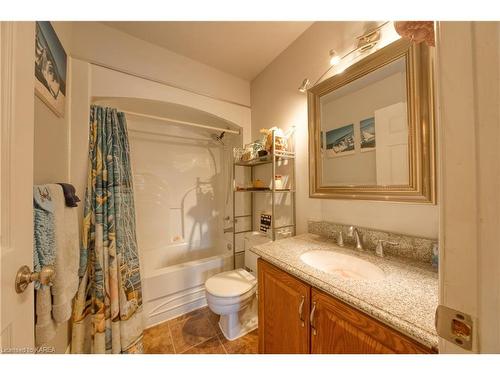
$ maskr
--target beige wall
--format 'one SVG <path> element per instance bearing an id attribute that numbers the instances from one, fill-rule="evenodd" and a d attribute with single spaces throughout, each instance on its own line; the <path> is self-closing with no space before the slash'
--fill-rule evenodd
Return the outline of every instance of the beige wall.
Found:
<path id="1" fill-rule="evenodd" d="M 356 37 L 369 27 L 365 22 L 316 22 L 269 65 L 251 84 L 252 121 L 253 139 L 258 138 L 258 132 L 261 127 L 279 126 L 285 128 L 292 125 L 296 125 L 297 153 L 297 229 L 299 233 L 305 232 L 307 219 L 312 218 L 321 219 L 428 237 L 438 238 L 438 206 L 427 205 L 345 200 L 309 199 L 308 170 L 307 98 L 297 90 L 305 76 L 313 82 L 329 67 L 328 53 L 331 48 L 337 50 L 341 55 L 352 48 Z"/>
<path id="2" fill-rule="evenodd" d="M 35 117 L 34 130 L 35 134 L 34 151 L 34 184 L 41 184 L 67 181 L 68 163 L 68 159 L 60 155 L 67 155 L 68 151 L 67 137 L 68 135 L 68 121 L 64 118 L 57 117 L 39 98 L 35 96 Z"/>
<path id="3" fill-rule="evenodd" d="M 249 82 L 201 63 L 129 35 L 98 22 L 72 22 L 72 56 L 80 59 L 97 62 L 133 73 L 170 83 L 175 86 L 242 104 L 246 106 L 250 105 Z"/>

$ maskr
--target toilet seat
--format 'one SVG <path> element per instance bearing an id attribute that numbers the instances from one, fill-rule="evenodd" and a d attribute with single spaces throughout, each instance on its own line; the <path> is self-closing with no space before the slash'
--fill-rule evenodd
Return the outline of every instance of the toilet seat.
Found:
<path id="1" fill-rule="evenodd" d="M 240 298 L 248 294 L 253 294 L 257 285 L 257 281 L 255 277 L 247 271 L 243 269 L 237 269 L 218 274 L 211 277 L 206 281 L 205 286 L 206 290 L 209 294 L 217 299 L 232 299 L 235 297 Z"/>

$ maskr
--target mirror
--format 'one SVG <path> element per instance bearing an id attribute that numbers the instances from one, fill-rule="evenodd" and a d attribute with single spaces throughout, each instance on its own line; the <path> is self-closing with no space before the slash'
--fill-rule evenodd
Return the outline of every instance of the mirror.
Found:
<path id="1" fill-rule="evenodd" d="M 325 80 L 308 91 L 308 104 L 310 152 L 310 196 L 319 198 L 362 199 L 435 203 L 435 166 L 431 52 L 428 46 L 413 44 L 405 40 L 399 40 L 375 52 L 351 66 L 342 73 Z"/>

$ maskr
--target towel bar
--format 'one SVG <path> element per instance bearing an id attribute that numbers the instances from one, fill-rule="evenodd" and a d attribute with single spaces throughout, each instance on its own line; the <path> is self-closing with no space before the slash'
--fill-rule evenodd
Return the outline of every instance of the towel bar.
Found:
<path id="1" fill-rule="evenodd" d="M 50 285 L 54 279 L 55 273 L 55 268 L 52 266 L 44 266 L 40 272 L 31 272 L 30 268 L 26 265 L 23 265 L 18 271 L 16 275 L 15 285 L 15 289 L 18 294 L 24 292 L 31 282 L 35 281 L 39 281 L 43 285 Z"/>

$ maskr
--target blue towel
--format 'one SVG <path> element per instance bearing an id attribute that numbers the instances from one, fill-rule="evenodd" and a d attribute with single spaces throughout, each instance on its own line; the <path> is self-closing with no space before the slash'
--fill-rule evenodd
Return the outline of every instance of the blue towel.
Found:
<path id="1" fill-rule="evenodd" d="M 54 204 L 49 190 L 46 185 L 35 185 L 33 189 L 34 201 L 34 266 L 34 272 L 40 272 L 43 266 L 55 264 L 55 232 L 54 209 Z M 35 289 L 39 289 L 41 286 L 38 280 L 35 284 Z"/>

